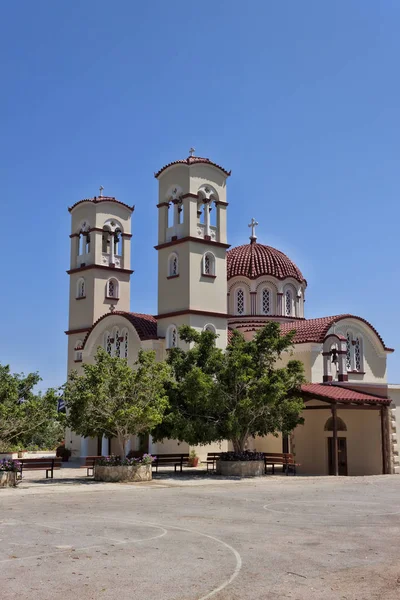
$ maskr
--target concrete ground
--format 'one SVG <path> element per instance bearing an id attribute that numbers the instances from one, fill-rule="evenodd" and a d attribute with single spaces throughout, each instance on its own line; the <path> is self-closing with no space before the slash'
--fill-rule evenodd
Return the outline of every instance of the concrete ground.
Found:
<path id="1" fill-rule="evenodd" d="M 123 600 L 257 600 L 289 598 L 296 600 L 400 600 L 400 476 L 349 478 L 269 476 L 255 480 L 226 480 L 191 472 L 173 477 L 168 473 L 148 483 L 134 484 L 110 484 L 96 483 L 83 477 L 83 470 L 66 468 L 59 471 L 54 482 L 47 482 L 37 473 L 30 473 L 18 489 L 0 489 L 0 596 L 2 600 L 114 599 Z"/>

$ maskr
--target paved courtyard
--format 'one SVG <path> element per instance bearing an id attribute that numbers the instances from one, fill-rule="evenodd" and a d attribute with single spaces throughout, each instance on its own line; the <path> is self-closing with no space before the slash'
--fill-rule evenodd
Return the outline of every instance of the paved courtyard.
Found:
<path id="1" fill-rule="evenodd" d="M 222 480 L 215 477 L 161 477 L 148 484 L 98 484 L 84 479 L 79 484 L 72 470 L 58 472 L 56 482 L 45 482 L 35 474 L 16 489 L 0 490 L 0 534 L 1 600 L 49 599 L 162 600 L 257 600 L 290 598 L 294 600 L 358 600 L 371 599 L 400 600 L 400 476 L 388 476 L 357 478 L 319 478 L 272 476 L 256 480 Z"/>

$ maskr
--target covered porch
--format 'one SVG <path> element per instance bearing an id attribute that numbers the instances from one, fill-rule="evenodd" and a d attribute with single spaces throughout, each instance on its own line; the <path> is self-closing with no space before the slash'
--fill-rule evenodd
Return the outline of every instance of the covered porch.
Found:
<path id="1" fill-rule="evenodd" d="M 296 462 L 301 464 L 300 472 L 309 475 L 369 475 L 391 473 L 391 458 L 388 409 L 390 399 L 352 390 L 335 384 L 304 384 L 302 390 L 305 406 L 303 413 L 304 424 L 297 427 L 291 436 L 290 451 L 296 454 Z"/>

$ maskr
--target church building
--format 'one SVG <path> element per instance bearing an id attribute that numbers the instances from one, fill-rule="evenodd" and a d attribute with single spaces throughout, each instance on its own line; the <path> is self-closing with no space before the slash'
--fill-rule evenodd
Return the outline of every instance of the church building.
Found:
<path id="1" fill-rule="evenodd" d="M 295 330 L 293 357 L 303 361 L 307 383 L 302 386 L 304 424 L 297 427 L 289 438 L 269 436 L 250 440 L 249 449 L 273 452 L 294 452 L 302 474 L 363 475 L 400 472 L 395 410 L 389 396 L 386 369 L 387 355 L 391 352 L 373 325 L 359 315 L 343 314 L 312 319 L 304 317 L 307 282 L 300 269 L 283 252 L 259 242 L 256 235 L 257 221 L 251 220 L 249 242 L 230 249 L 227 228 L 227 181 L 231 173 L 207 158 L 195 157 L 192 149 L 189 158 L 172 162 L 155 173 L 158 184 L 158 201 L 154 203 L 158 214 L 158 238 L 155 248 L 158 254 L 158 315 L 130 313 L 131 245 L 133 207 L 115 198 L 102 195 L 76 202 L 69 210 L 71 217 L 70 291 L 68 337 L 68 371 L 80 369 L 83 362 L 92 362 L 99 345 L 111 355 L 125 358 L 133 366 L 141 349 L 154 350 L 159 360 L 165 359 L 169 348 L 185 345 L 179 339 L 178 328 L 185 323 L 199 331 L 209 329 L 217 334 L 217 346 L 224 350 L 235 328 L 249 340 L 269 320 L 279 322 L 283 333 Z M 82 438 L 68 431 L 66 442 L 76 457 L 117 452 L 115 440 Z M 137 439 L 133 436 L 129 444 L 130 448 L 156 453 L 171 452 L 189 452 L 189 445 L 172 440 L 156 443 L 149 437 Z M 209 451 L 228 450 L 228 442 L 195 448 L 202 459 Z"/>

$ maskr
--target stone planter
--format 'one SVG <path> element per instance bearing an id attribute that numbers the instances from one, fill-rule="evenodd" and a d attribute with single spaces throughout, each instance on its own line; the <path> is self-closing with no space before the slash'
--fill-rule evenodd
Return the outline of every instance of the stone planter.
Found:
<path id="1" fill-rule="evenodd" d="M 107 466 L 95 465 L 94 474 L 94 478 L 96 481 L 115 482 L 135 482 L 148 481 L 152 480 L 152 464 L 146 464 L 144 465 L 120 466 Z"/>
<path id="2" fill-rule="evenodd" d="M 0 487 L 15 487 L 17 483 L 17 473 L 12 471 L 0 471 Z"/>
<path id="3" fill-rule="evenodd" d="M 264 461 L 225 461 L 217 460 L 216 465 L 216 471 L 217 475 L 241 477 L 253 477 L 260 476 L 264 475 Z"/>

